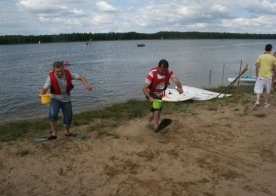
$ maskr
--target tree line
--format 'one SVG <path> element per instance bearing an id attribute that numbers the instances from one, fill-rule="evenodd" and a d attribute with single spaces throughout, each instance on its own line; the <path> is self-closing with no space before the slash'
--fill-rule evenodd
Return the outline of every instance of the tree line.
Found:
<path id="1" fill-rule="evenodd" d="M 66 42 L 77 42 L 82 41 L 87 42 L 91 40 L 95 41 L 112 40 L 138 40 L 161 39 L 276 39 L 276 34 L 259 34 L 237 33 L 229 33 L 223 32 L 225 33 L 211 32 L 183 32 L 161 31 L 163 32 L 151 33 L 139 33 L 135 32 L 117 33 L 113 32 L 103 33 L 73 33 L 69 34 L 47 35 L 6 35 L 0 36 L 0 44 L 21 44 L 36 43 L 40 42 L 43 43 Z"/>

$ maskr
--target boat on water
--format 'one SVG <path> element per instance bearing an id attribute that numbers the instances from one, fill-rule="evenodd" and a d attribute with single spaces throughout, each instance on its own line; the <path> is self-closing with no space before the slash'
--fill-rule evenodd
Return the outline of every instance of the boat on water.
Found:
<path id="1" fill-rule="evenodd" d="M 143 43 L 139 44 L 137 44 L 137 47 L 144 47 L 146 45 Z"/>
<path id="2" fill-rule="evenodd" d="M 91 44 L 92 40 L 91 38 L 90 40 L 85 42 L 86 47 L 87 46 Z"/>
<path id="3" fill-rule="evenodd" d="M 254 83 L 256 80 L 256 76 L 244 75 L 246 76 L 241 76 L 240 78 L 240 82 L 245 83 Z M 231 82 L 235 80 L 237 78 L 235 77 L 228 77 L 228 81 Z"/>

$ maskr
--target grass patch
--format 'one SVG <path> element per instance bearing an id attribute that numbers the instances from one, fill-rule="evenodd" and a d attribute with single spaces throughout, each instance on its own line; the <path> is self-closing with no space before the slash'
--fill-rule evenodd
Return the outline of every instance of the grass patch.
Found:
<path id="1" fill-rule="evenodd" d="M 107 127 L 113 128 L 118 126 L 121 122 L 135 118 L 142 117 L 149 113 L 150 105 L 147 101 L 130 100 L 128 102 L 116 104 L 102 109 L 93 110 L 76 114 L 74 114 L 73 121 L 73 125 L 77 126 L 93 124 L 88 127 L 88 131 L 91 131 Z M 47 118 L 43 119 L 36 119 L 20 121 L 5 123 L 0 125 L 0 142 L 6 142 L 22 138 L 24 138 L 40 134 L 44 134 L 46 129 L 50 130 L 50 126 Z M 58 124 L 58 130 L 63 130 L 63 125 L 62 114 L 60 114 Z"/>
<path id="2" fill-rule="evenodd" d="M 233 126 L 231 124 L 227 123 L 226 125 L 225 123 L 225 127 L 230 128 Z"/>
<path id="3" fill-rule="evenodd" d="M 183 112 L 183 113 L 187 112 L 190 106 L 193 101 L 186 101 L 184 102 L 167 102 L 163 103 L 162 109 L 162 113 L 164 114 L 168 114 L 174 112 Z"/>
<path id="4" fill-rule="evenodd" d="M 85 129 L 90 132 L 100 129 L 109 127 L 111 128 L 115 128 L 119 126 L 120 124 L 121 123 L 117 120 L 111 120 L 99 119 L 98 121 L 94 123 L 87 127 L 89 128 Z"/>
<path id="5" fill-rule="evenodd" d="M 103 109 L 89 111 L 74 115 L 74 121 L 76 120 L 80 124 L 86 123 L 87 122 L 91 122 L 91 120 L 95 118 L 104 119 L 111 119 L 118 120 L 122 119 L 127 120 L 132 119 L 137 117 L 141 117 L 145 115 L 147 110 L 149 109 L 149 104 L 145 101 L 134 100 L 130 100 L 124 103 L 121 103 L 110 106 Z"/>
<path id="6" fill-rule="evenodd" d="M 49 124 L 47 119 L 43 119 L 45 120 L 33 120 L 25 121 L 11 122 L 0 125 L 0 140 L 1 142 L 14 140 L 22 137 L 25 136 L 30 133 L 34 134 L 38 132 L 42 133 L 41 132 L 41 130 L 45 130 L 45 129 L 49 128 Z"/>
<path id="7" fill-rule="evenodd" d="M 246 115 L 248 115 L 249 107 L 247 104 L 244 108 L 243 114 Z"/>
<path id="8" fill-rule="evenodd" d="M 209 88 L 207 90 L 213 91 L 221 93 L 232 94 L 236 94 L 237 92 L 237 87 L 235 86 L 231 88 L 230 88 L 227 92 L 226 87 Z M 240 95 L 249 94 L 253 93 L 253 91 L 254 85 L 241 85 L 239 88 Z"/>
<path id="9" fill-rule="evenodd" d="M 31 153 L 29 152 L 31 151 L 26 150 L 21 150 L 17 152 L 16 155 L 22 157 L 26 156 Z"/>
<path id="10" fill-rule="evenodd" d="M 119 139 L 120 135 L 116 133 L 112 132 L 103 131 L 99 131 L 98 134 L 98 136 L 103 136 L 112 137 L 116 139 Z"/>
<path id="11" fill-rule="evenodd" d="M 208 107 L 207 107 L 209 111 L 217 111 L 218 110 L 218 106 L 216 105 L 208 105 Z"/>
<path id="12" fill-rule="evenodd" d="M 262 118 L 266 117 L 266 114 L 262 113 L 257 114 L 253 115 L 258 118 Z"/>
<path id="13" fill-rule="evenodd" d="M 73 125 L 77 126 L 88 125 L 87 131 L 93 131 L 98 130 L 105 128 L 116 128 L 124 122 L 135 118 L 139 118 L 143 117 L 149 113 L 150 108 L 150 104 L 145 100 L 130 100 L 123 103 L 115 104 L 106 108 L 93 110 L 76 114 L 74 114 L 73 121 Z M 217 111 L 219 107 L 224 106 L 230 104 L 237 104 L 243 96 L 247 94 L 252 93 L 252 86 L 240 86 L 240 96 L 236 96 L 235 93 L 236 91 L 234 87 L 227 92 L 234 95 L 232 97 L 228 97 L 224 99 L 215 99 L 207 101 L 189 101 L 173 103 L 169 103 L 167 102 L 163 104 L 163 108 L 162 115 L 177 112 L 181 113 L 185 113 L 189 112 L 192 115 L 197 115 L 197 107 L 204 108 L 208 108 L 206 110 Z M 45 134 L 45 130 L 50 129 L 50 126 L 47 118 L 43 119 L 36 119 L 12 122 L 0 124 L 0 142 L 5 142 L 37 135 Z M 58 129 L 61 130 L 63 129 L 63 125 L 62 114 L 61 113 L 58 123 Z M 221 88 L 209 89 L 210 90 L 225 93 L 225 88 Z M 257 114 L 258 118 L 265 117 L 265 114 Z M 245 104 L 250 101 L 248 99 L 244 99 L 243 102 Z M 248 112 L 245 108 L 244 114 Z"/>

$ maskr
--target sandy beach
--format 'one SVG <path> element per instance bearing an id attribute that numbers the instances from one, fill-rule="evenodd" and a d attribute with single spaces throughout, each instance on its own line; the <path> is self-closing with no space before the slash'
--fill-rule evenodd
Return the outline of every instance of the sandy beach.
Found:
<path id="1" fill-rule="evenodd" d="M 128 196 L 139 195 L 148 196 L 153 195 L 160 196 L 187 195 L 222 196 L 220 195 L 235 196 L 259 196 L 276 195 L 276 136 L 275 131 L 276 97 L 273 93 L 271 100 L 271 105 L 268 109 L 261 106 L 255 111 L 252 107 L 256 97 L 252 94 L 235 102 L 224 104 L 220 102 L 209 104 L 182 103 L 191 105 L 188 112 L 172 112 L 163 114 L 161 118 L 169 118 L 173 120 L 172 124 L 159 133 L 155 133 L 147 127 L 147 117 L 139 118 L 128 121 L 117 127 L 104 127 L 99 130 L 87 132 L 88 125 L 71 127 L 73 131 L 82 136 L 75 138 L 66 138 L 60 130 L 57 140 L 39 143 L 33 142 L 31 137 L 24 138 L 14 141 L 1 143 L 0 150 L 0 195 L 58 195 L 79 195 Z"/>

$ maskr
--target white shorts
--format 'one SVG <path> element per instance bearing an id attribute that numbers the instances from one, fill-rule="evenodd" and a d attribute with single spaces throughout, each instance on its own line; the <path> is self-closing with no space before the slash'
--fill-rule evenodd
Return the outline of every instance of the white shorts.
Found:
<path id="1" fill-rule="evenodd" d="M 262 93 L 264 92 L 268 94 L 271 92 L 272 78 L 257 78 L 256 81 L 254 89 L 254 93 Z"/>

